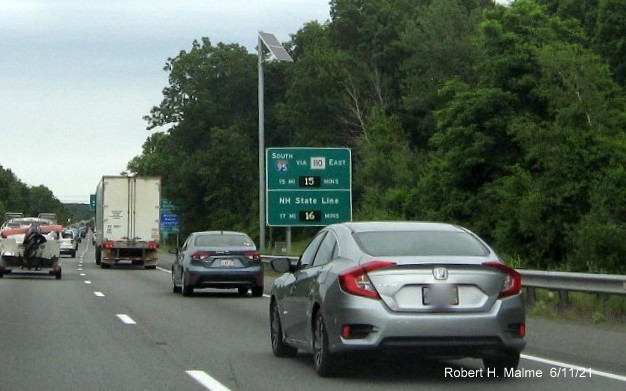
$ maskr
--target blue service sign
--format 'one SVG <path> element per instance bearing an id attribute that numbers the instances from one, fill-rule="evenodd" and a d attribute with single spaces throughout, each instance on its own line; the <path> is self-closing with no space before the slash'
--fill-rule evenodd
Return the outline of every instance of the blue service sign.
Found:
<path id="1" fill-rule="evenodd" d="M 173 227 L 178 225 L 180 221 L 180 217 L 178 214 L 172 213 L 161 213 L 161 223 L 163 227 Z"/>

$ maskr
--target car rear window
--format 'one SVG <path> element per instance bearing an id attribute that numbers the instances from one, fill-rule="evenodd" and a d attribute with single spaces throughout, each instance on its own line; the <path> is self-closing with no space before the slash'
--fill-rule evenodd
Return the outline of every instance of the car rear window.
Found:
<path id="1" fill-rule="evenodd" d="M 73 233 L 65 231 L 67 232 L 62 232 L 62 238 L 68 239 L 66 238 L 72 238 L 72 234 Z"/>
<path id="2" fill-rule="evenodd" d="M 254 248 L 255 246 L 253 242 L 249 237 L 244 235 L 222 234 L 214 234 L 210 235 L 201 235 L 196 237 L 194 244 L 198 247 L 249 247 Z"/>
<path id="3" fill-rule="evenodd" d="M 367 232 L 355 233 L 355 238 L 362 251 L 373 256 L 484 256 L 488 254 L 488 249 L 473 236 L 464 232 L 417 231 L 409 232 Z"/>

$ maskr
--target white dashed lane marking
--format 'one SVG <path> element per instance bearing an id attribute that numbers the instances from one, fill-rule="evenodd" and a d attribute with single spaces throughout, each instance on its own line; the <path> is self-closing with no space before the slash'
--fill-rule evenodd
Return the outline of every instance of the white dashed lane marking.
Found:
<path id="1" fill-rule="evenodd" d="M 117 316 L 123 323 L 127 324 L 132 325 L 136 324 L 136 322 L 126 314 L 117 314 Z"/>
<path id="2" fill-rule="evenodd" d="M 185 372 L 206 388 L 211 391 L 230 391 L 230 389 L 219 382 L 205 372 L 198 370 L 189 370 Z"/>

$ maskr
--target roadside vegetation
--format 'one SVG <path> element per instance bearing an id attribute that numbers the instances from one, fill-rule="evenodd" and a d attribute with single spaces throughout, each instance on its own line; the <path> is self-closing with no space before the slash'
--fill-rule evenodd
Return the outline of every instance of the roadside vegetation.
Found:
<path id="1" fill-rule="evenodd" d="M 38 186 L 28 186 L 18 179 L 10 169 L 6 169 L 0 166 L 0 218 L 7 212 L 20 212 L 27 216 L 36 216 L 40 213 L 52 212 L 57 214 L 58 221 L 62 224 L 70 219 L 70 221 L 75 221 L 80 220 L 74 216 L 75 213 L 70 210 L 55 197 L 51 190 L 42 185 Z"/>
<path id="2" fill-rule="evenodd" d="M 543 290 L 537 290 L 537 301 L 533 304 L 527 304 L 527 313 L 529 316 L 570 321 L 578 323 L 600 325 L 616 328 L 622 331 L 626 331 L 626 297 L 617 295 L 600 295 L 578 292 L 569 292 L 569 301 L 568 305 L 564 305 L 560 302 L 558 292 Z"/>
<path id="3" fill-rule="evenodd" d="M 506 7 L 489 0 L 334 0 L 330 2 L 330 21 L 307 23 L 285 43 L 295 63 L 265 63 L 265 133 L 267 147 L 351 147 L 353 154 L 353 219 L 433 220 L 457 223 L 476 231 L 498 250 L 527 268 L 589 272 L 626 273 L 626 63 L 626 0 L 518 0 Z M 141 154 L 128 163 L 130 173 L 162 176 L 164 195 L 180 208 L 182 234 L 201 229 L 235 229 L 258 235 L 257 56 L 238 44 L 214 43 L 206 36 L 165 63 L 170 78 L 162 99 L 145 118 L 151 131 Z M 311 237 L 310 229 L 293 229 L 294 241 Z M 274 241 L 285 240 L 277 230 Z"/>

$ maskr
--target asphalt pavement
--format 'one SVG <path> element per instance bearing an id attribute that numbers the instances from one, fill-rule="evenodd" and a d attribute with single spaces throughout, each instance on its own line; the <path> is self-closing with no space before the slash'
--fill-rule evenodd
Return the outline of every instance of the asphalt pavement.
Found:
<path id="1" fill-rule="evenodd" d="M 158 270 L 148 270 L 127 264 L 104 270 L 96 266 L 91 243 L 82 241 L 78 258 L 64 258 L 62 281 L 50 277 L 6 276 L 0 282 L 0 390 L 234 390 L 441 390 L 459 387 L 465 390 L 584 390 L 626 390 L 626 335 L 622 332 L 589 326 L 536 319 L 528 320 L 528 345 L 520 364 L 520 371 L 506 378 L 494 378 L 483 372 L 480 360 L 439 361 L 389 355 L 381 357 L 356 357 L 348 361 L 341 378 L 321 379 L 313 371 L 311 355 L 302 354 L 290 359 L 279 359 L 272 355 L 269 338 L 268 298 L 239 297 L 236 290 L 201 290 L 189 298 L 172 293 L 169 270 L 171 263 L 170 255 L 164 255 Z"/>

